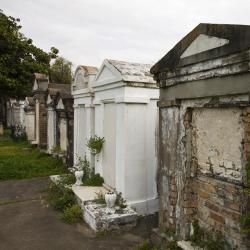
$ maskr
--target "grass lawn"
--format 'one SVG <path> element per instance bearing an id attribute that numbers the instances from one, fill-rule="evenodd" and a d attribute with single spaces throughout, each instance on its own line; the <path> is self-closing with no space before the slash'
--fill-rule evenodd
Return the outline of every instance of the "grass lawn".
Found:
<path id="1" fill-rule="evenodd" d="M 66 166 L 62 162 L 62 161 L 54 158 L 45 153 L 41 153 L 38 149 L 33 147 L 25 141 L 15 141 L 11 140 L 7 132 L 5 135 L 0 137 L 0 180 L 22 179 L 36 177 L 47 176 L 57 174 L 67 173 Z"/>

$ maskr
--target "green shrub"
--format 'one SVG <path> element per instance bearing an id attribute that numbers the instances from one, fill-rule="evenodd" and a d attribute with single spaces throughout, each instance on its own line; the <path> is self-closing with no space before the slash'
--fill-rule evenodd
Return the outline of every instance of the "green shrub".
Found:
<path id="1" fill-rule="evenodd" d="M 62 175 L 61 174 L 59 183 L 63 185 L 71 185 L 75 183 L 76 181 L 76 179 L 74 175 L 72 174 L 64 174 L 66 175 Z"/>
<path id="2" fill-rule="evenodd" d="M 60 217 L 64 222 L 70 224 L 74 224 L 80 222 L 82 219 L 82 210 L 80 206 L 76 204 L 74 206 L 68 207 L 63 210 L 63 214 Z"/>
<path id="3" fill-rule="evenodd" d="M 126 200 L 122 197 L 122 193 L 121 192 L 117 193 L 119 192 L 116 192 L 117 196 L 116 200 L 115 205 L 120 207 L 122 209 L 127 207 Z"/>
<path id="4" fill-rule="evenodd" d="M 193 234 L 190 238 L 191 242 L 196 246 L 198 246 L 207 250 L 227 250 L 231 249 L 230 245 L 228 243 L 221 234 L 220 232 L 209 232 L 199 226 L 197 219 L 193 224 L 194 233 Z"/>
<path id="5" fill-rule="evenodd" d="M 92 175 L 90 178 L 84 180 L 83 183 L 84 186 L 102 186 L 103 182 L 104 184 L 104 179 L 101 177 L 99 173 L 97 174 Z"/>
<path id="6" fill-rule="evenodd" d="M 132 249 L 134 250 L 160 250 L 160 248 L 159 248 L 155 245 L 148 241 L 146 241 L 137 246 Z"/>
<path id="7" fill-rule="evenodd" d="M 59 184 L 51 184 L 48 189 L 48 201 L 50 204 L 55 210 L 62 211 L 66 208 L 76 204 L 76 199 L 72 190 L 68 188 L 65 188 L 63 185 Z"/>

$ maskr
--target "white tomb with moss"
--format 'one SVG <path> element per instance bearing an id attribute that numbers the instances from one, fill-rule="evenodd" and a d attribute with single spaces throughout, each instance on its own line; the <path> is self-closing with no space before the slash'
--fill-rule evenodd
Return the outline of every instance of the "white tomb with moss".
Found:
<path id="1" fill-rule="evenodd" d="M 77 89 L 78 73 L 76 74 L 75 91 L 73 85 L 73 91 L 75 111 L 75 126 L 74 130 L 75 140 L 75 158 L 79 155 L 84 156 L 86 154 L 91 161 L 96 173 L 99 173 L 104 179 L 106 185 L 122 193 L 122 196 L 127 200 L 128 204 L 135 208 L 138 213 L 143 214 L 150 214 L 158 211 L 158 203 L 156 185 L 157 152 L 156 148 L 158 116 L 157 105 L 157 101 L 159 97 L 159 91 L 153 78 L 149 71 L 151 65 L 125 62 L 105 59 L 91 84 L 91 89 L 88 84 L 81 84 L 82 88 Z M 86 145 L 88 139 L 94 135 L 105 138 L 105 142 L 102 151 L 93 159 Z"/>

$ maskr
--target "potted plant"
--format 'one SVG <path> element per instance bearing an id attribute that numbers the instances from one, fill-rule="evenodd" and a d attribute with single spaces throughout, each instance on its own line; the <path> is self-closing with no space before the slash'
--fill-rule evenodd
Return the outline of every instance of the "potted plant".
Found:
<path id="1" fill-rule="evenodd" d="M 90 138 L 87 143 L 88 144 L 86 144 L 92 154 L 95 155 L 99 154 L 101 152 L 103 145 L 105 141 L 104 137 L 100 137 L 96 135 L 92 137 L 90 137 Z"/>

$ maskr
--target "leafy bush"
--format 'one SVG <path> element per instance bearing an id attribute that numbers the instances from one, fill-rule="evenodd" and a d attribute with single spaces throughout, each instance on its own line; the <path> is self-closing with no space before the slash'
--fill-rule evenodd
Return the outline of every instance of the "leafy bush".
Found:
<path id="1" fill-rule="evenodd" d="M 104 179 L 101 177 L 99 173 L 97 174 L 92 175 L 90 178 L 89 178 L 83 181 L 83 185 L 86 186 L 102 186 L 103 182 L 104 184 Z"/>
<path id="2" fill-rule="evenodd" d="M 63 213 L 60 217 L 64 222 L 70 224 L 74 224 L 80 222 L 82 219 L 82 210 L 80 206 L 76 204 L 70 207 L 66 207 L 63 211 Z"/>
<path id="3" fill-rule="evenodd" d="M 83 179 L 82 177 L 83 185 L 86 186 L 102 186 L 103 182 L 104 184 L 104 179 L 99 175 L 101 174 L 96 174 L 94 173 L 94 169 L 91 168 L 90 165 L 89 161 L 87 159 L 85 155 L 84 159 L 78 157 L 78 168 L 76 169 L 83 170 Z"/>
<path id="4" fill-rule="evenodd" d="M 90 138 L 87 143 L 88 144 L 86 144 L 89 149 L 90 149 L 91 153 L 95 155 L 100 153 L 102 148 L 105 141 L 104 137 L 98 137 L 96 134 L 94 137 L 90 137 Z"/>
<path id="5" fill-rule="evenodd" d="M 72 190 L 68 188 L 66 188 L 61 184 L 51 184 L 48 189 L 48 201 L 50 204 L 55 210 L 62 211 L 66 208 L 72 206 L 76 204 L 76 199 Z"/>
<path id="6" fill-rule="evenodd" d="M 132 249 L 134 250 L 160 250 L 160 248 L 159 248 L 155 245 L 148 241 L 146 241 L 137 246 Z"/>
<path id="7" fill-rule="evenodd" d="M 84 159 L 83 159 L 80 157 L 78 157 L 78 161 L 76 170 L 83 170 L 83 182 L 90 178 L 91 174 L 92 176 L 93 171 L 90 166 L 90 162 L 87 159 L 85 154 Z"/>
<path id="8" fill-rule="evenodd" d="M 61 174 L 59 183 L 63 185 L 71 185 L 75 183 L 76 181 L 76 179 L 74 175 L 72 174 L 64 174 L 66 175 L 62 175 Z"/>
<path id="9" fill-rule="evenodd" d="M 121 207 L 119 208 L 123 208 L 122 209 L 127 207 L 126 200 L 122 197 L 122 193 L 121 192 L 117 193 L 119 192 L 116 192 L 117 196 L 116 200 L 115 205 Z"/>

